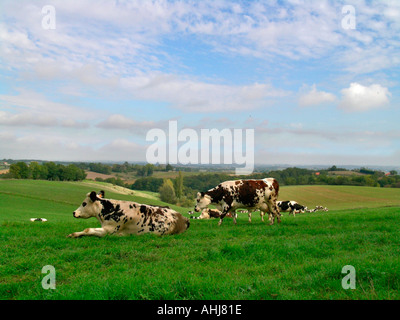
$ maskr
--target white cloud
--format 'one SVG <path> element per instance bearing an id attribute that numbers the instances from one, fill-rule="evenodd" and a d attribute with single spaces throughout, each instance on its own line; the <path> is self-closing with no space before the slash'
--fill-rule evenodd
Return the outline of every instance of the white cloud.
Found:
<path id="1" fill-rule="evenodd" d="M 318 91 L 315 84 L 314 84 L 309 92 L 303 93 L 299 98 L 299 105 L 302 106 L 310 106 L 319 105 L 325 103 L 333 102 L 336 98 L 334 94 L 322 91 Z"/>
<path id="2" fill-rule="evenodd" d="M 378 84 L 372 84 L 369 86 L 364 86 L 358 83 L 351 83 L 349 88 L 341 90 L 342 97 L 339 106 L 342 109 L 346 111 L 367 111 L 373 109 L 378 109 L 384 107 L 388 105 L 391 94 L 388 89 Z"/>
<path id="3" fill-rule="evenodd" d="M 16 134 L 8 132 L 0 132 L 0 158 L 27 159 L 36 159 L 58 161 L 62 160 L 65 161 L 145 161 L 145 147 L 127 139 L 119 138 L 107 140 L 98 137 L 86 136 L 83 140 L 73 136 L 56 135 L 58 134 L 47 135 L 42 133 Z"/>
<path id="4" fill-rule="evenodd" d="M 19 94 L 15 95 L 0 95 L 0 124 L 10 126 L 21 127 L 28 126 L 51 127 L 86 128 L 89 126 L 88 122 L 92 115 L 89 111 L 73 105 L 52 101 L 42 94 L 33 90 L 19 89 Z"/>
<path id="5" fill-rule="evenodd" d="M 53 115 L 55 114 L 65 116 L 71 115 L 73 113 L 79 114 L 81 116 L 87 116 L 91 115 L 87 112 L 83 112 L 82 109 L 76 106 L 58 102 L 55 102 L 47 98 L 44 94 L 32 90 L 19 88 L 19 94 L 15 95 L 0 95 L 1 107 L 17 108 L 34 111 L 35 112 L 44 112 L 47 114 Z"/>
<path id="6" fill-rule="evenodd" d="M 127 130 L 134 133 L 138 133 L 142 134 L 147 131 L 154 128 L 166 128 L 166 121 L 162 122 L 146 121 L 137 121 L 120 114 L 113 114 L 106 119 L 98 123 L 96 126 L 98 128 L 110 130 L 116 129 Z"/>
<path id="7" fill-rule="evenodd" d="M 180 78 L 176 76 L 163 74 L 158 74 L 151 76 L 136 77 L 121 79 L 121 84 L 124 89 L 132 94 L 137 99 L 146 99 L 165 102 L 169 103 L 171 107 L 177 108 L 187 112 L 203 112 L 240 111 L 258 108 L 267 105 L 269 99 L 285 96 L 288 93 L 283 90 L 275 88 L 272 85 L 263 83 L 255 83 L 248 85 L 233 85 L 217 84 Z"/>

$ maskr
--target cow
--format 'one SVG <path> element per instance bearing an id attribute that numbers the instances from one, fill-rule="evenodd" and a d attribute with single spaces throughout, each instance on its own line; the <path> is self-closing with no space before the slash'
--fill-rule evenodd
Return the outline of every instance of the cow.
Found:
<path id="1" fill-rule="evenodd" d="M 312 212 L 314 212 L 320 210 L 327 212 L 328 210 L 328 208 L 327 207 L 319 206 L 321 205 L 317 206 L 316 205 L 315 210 L 314 208 Z"/>
<path id="2" fill-rule="evenodd" d="M 207 208 L 203 210 L 202 211 L 200 215 L 201 216 L 195 217 L 192 216 L 189 218 L 194 219 L 205 219 L 216 218 L 220 218 L 222 212 L 216 209 L 211 209 Z M 193 211 L 191 211 L 192 213 L 189 212 L 189 214 L 193 214 Z"/>
<path id="3" fill-rule="evenodd" d="M 206 208 L 211 204 L 215 204 L 218 210 L 222 211 L 218 225 L 221 225 L 224 218 L 230 211 L 233 216 L 233 221 L 235 225 L 237 216 L 235 210 L 239 208 L 246 208 L 250 211 L 261 210 L 265 212 L 268 211 L 272 213 L 274 217 L 271 222 L 271 226 L 277 217 L 279 223 L 281 222 L 279 212 L 276 203 L 279 191 L 279 183 L 273 178 L 264 178 L 266 179 L 252 180 L 235 180 L 222 182 L 217 186 L 205 192 L 197 192 L 197 203 L 194 209 L 196 212 L 200 212 L 201 210 Z"/>
<path id="4" fill-rule="evenodd" d="M 81 232 L 76 232 L 67 236 L 71 238 L 76 238 L 84 236 L 92 236 L 103 237 L 108 234 L 126 235 L 133 234 L 154 233 L 159 235 L 176 234 L 182 233 L 188 229 L 190 225 L 188 218 L 184 217 L 179 213 L 169 208 L 136 203 L 136 202 L 107 199 L 104 198 L 104 190 L 97 194 L 94 190 L 86 195 L 86 197 L 79 208 L 73 212 L 73 217 L 86 219 L 92 217 L 96 217 L 101 224 L 101 228 L 88 228 Z"/>
<path id="5" fill-rule="evenodd" d="M 208 208 L 203 210 L 202 211 L 199 217 L 191 217 L 191 219 L 205 219 L 216 218 L 220 218 L 222 212 L 216 209 L 210 209 Z M 240 213 L 248 213 L 249 222 L 251 223 L 252 211 L 244 210 L 238 210 L 235 212 Z M 228 212 L 225 217 L 233 218 L 232 217 L 234 216 L 229 212 Z M 264 222 L 264 217 L 263 219 L 264 213 L 260 210 L 260 215 L 263 222 Z M 188 214 L 190 215 L 194 214 L 194 212 L 189 210 Z"/>
<path id="6" fill-rule="evenodd" d="M 300 204 L 295 201 L 278 201 L 277 204 L 278 207 L 280 212 L 289 212 L 289 214 L 293 214 L 295 217 L 296 213 L 299 213 L 310 212 L 307 207 Z"/>

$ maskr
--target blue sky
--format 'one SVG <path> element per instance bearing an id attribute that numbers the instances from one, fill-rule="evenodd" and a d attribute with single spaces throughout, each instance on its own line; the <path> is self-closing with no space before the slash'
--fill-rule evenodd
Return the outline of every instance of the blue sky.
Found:
<path id="1" fill-rule="evenodd" d="M 255 164 L 389 165 L 398 167 L 400 156 L 400 130 L 398 124 L 400 117 L 400 1 L 395 1 L 174 1 L 2 1 L 0 5 L 0 158 L 82 161 L 145 161 L 146 150 L 151 143 L 145 140 L 147 132 L 155 127 L 168 131 L 168 121 L 177 120 L 179 128 L 208 129 L 255 129 Z M 342 11 L 347 4 L 353 7 L 354 15 Z M 354 21 L 354 29 L 345 29 L 347 21 Z M 54 9 L 55 16 L 43 8 L 47 5 Z M 48 27 L 54 17 L 55 29 Z"/>

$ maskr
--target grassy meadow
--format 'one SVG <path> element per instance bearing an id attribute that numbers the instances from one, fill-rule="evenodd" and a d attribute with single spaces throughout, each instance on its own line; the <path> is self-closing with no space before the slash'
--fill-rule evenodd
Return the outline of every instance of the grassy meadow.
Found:
<path id="1" fill-rule="evenodd" d="M 117 190 L 110 185 L 85 182 L 58 182 L 23 180 L 1 180 L 0 186 L 0 299 L 237 299 L 241 300 L 300 299 L 400 299 L 400 289 L 400 189 L 334 186 L 298 186 L 282 187 L 280 200 L 295 200 L 310 207 L 321 205 L 329 208 L 329 212 L 319 212 L 289 216 L 285 213 L 280 225 L 269 226 L 267 222 L 262 223 L 258 215 L 254 213 L 251 225 L 247 220 L 247 215 L 240 215 L 236 226 L 227 217 L 219 228 L 216 220 L 191 220 L 191 227 L 183 234 L 161 237 L 150 234 L 124 237 L 110 236 L 101 239 L 89 237 L 73 239 L 65 237 L 70 233 L 99 225 L 96 219 L 82 220 L 73 218 L 72 213 L 81 203 L 88 191 L 105 189 L 107 198 L 131 200 L 143 203 L 163 204 L 154 193 Z M 43 290 L 41 283 L 44 276 L 41 272 L 44 265 L 53 265 L 56 271 L 56 290 Z M 342 289 L 342 268 L 346 265 L 353 265 L 356 271 L 356 289 Z M 30 222 L 29 218 L 45 217 L 48 222 Z M 172 207 L 185 215 L 190 208 Z"/>

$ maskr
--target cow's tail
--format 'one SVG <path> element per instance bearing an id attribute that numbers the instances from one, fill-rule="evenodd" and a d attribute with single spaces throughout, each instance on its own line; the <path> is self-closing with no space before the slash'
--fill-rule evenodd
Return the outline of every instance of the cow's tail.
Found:
<path id="1" fill-rule="evenodd" d="M 279 195 L 279 184 L 277 180 L 275 179 L 274 179 L 272 184 L 275 190 L 276 195 L 277 199 Z"/>

